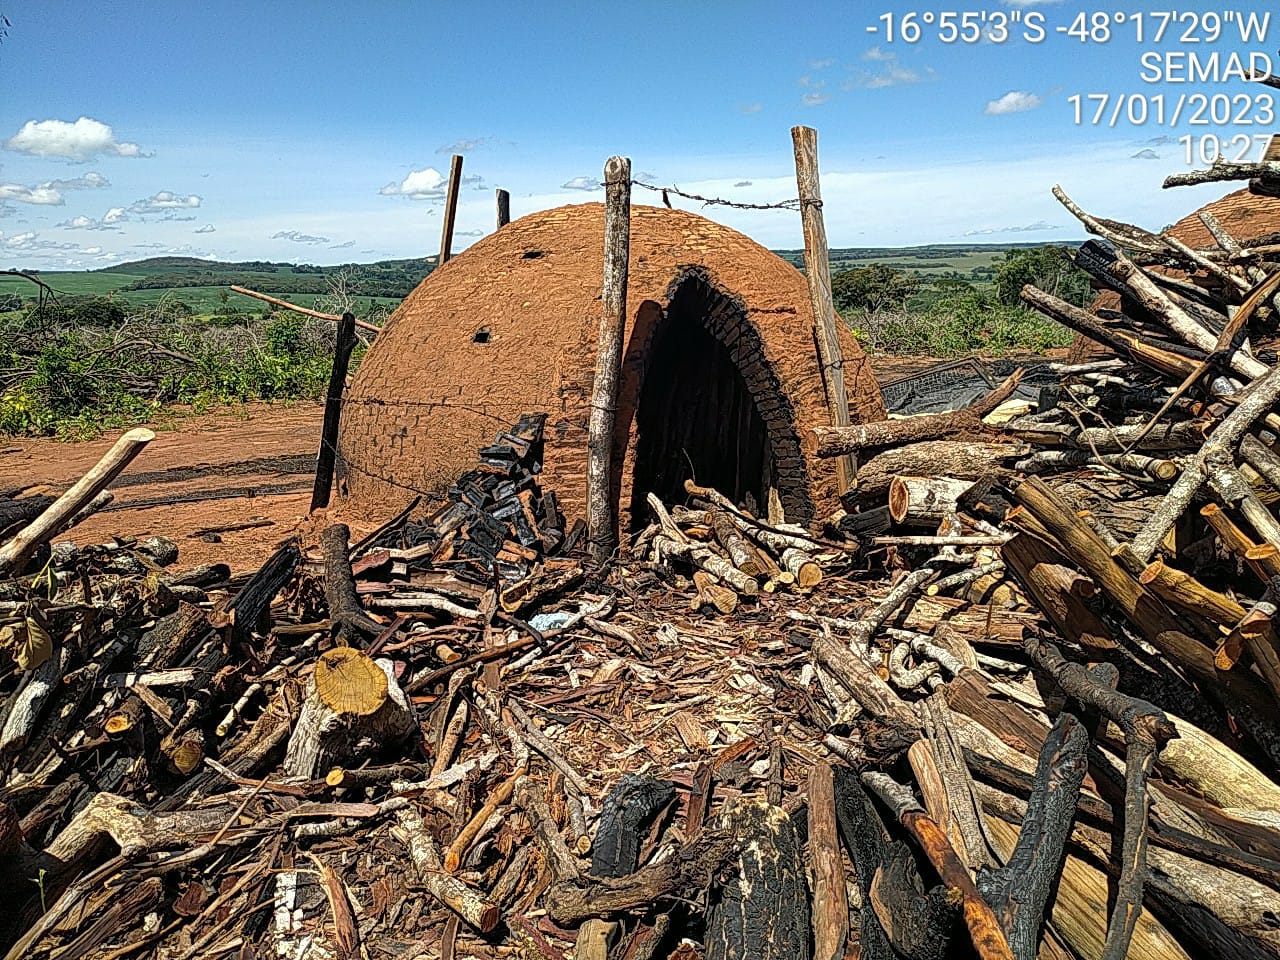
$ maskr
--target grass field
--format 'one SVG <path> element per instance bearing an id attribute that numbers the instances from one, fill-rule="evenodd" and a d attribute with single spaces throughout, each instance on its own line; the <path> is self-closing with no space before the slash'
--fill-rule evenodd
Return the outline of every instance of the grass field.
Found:
<path id="1" fill-rule="evenodd" d="M 897 248 L 834 248 L 829 251 L 830 268 L 832 272 L 879 263 L 897 270 L 916 273 L 925 278 L 943 277 L 955 273 L 979 283 L 988 282 L 996 264 L 1004 259 L 1006 251 L 1052 245 L 1075 247 L 1079 241 L 1050 241 L 1045 243 L 1009 244 L 937 245 Z M 775 252 L 798 267 L 803 265 L 803 250 L 780 250 Z"/>
<path id="2" fill-rule="evenodd" d="M 141 306 L 152 305 L 165 298 L 186 303 L 197 316 L 234 311 L 257 314 L 265 307 L 261 301 L 228 291 L 232 283 L 285 299 L 302 306 L 313 307 L 316 299 L 326 296 L 332 280 L 339 272 L 346 271 L 357 302 L 356 313 L 365 314 L 375 305 L 394 307 L 429 272 L 423 261 L 384 261 L 373 264 L 321 268 L 304 265 L 259 262 L 233 263 L 171 257 L 132 262 L 100 271 L 39 271 L 36 275 L 59 296 L 104 296 Z M 35 287 L 22 277 L 0 275 L 0 295 L 14 292 L 27 299 L 35 296 Z"/>

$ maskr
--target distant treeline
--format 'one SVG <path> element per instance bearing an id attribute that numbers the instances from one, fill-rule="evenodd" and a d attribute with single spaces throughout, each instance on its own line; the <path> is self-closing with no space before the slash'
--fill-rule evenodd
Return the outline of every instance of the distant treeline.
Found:
<path id="1" fill-rule="evenodd" d="M 291 274 L 274 270 L 268 278 L 261 269 L 239 273 L 220 271 L 167 272 L 145 275 L 120 288 L 125 291 L 193 287 L 225 287 L 235 285 L 262 289 L 275 295 L 308 294 L 323 294 L 331 292 L 334 278 L 341 270 L 346 272 L 348 294 L 364 297 L 405 298 L 430 271 L 424 262 L 412 265 L 376 264 L 340 268 L 303 265 L 293 267 Z"/>

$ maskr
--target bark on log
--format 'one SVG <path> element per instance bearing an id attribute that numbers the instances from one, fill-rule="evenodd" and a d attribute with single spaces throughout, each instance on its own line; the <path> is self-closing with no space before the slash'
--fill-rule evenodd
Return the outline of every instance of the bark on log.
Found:
<path id="1" fill-rule="evenodd" d="M 1066 558 L 1043 540 L 1021 532 L 1001 547 L 1001 553 L 1010 569 L 1036 604 L 1049 618 L 1064 637 L 1078 644 L 1095 656 L 1105 656 L 1116 648 L 1116 644 L 1104 622 L 1087 602 L 1094 592 L 1093 584 L 1067 565 Z"/>
<path id="2" fill-rule="evenodd" d="M 706 512 L 706 518 L 714 533 L 717 541 L 725 550 L 733 564 L 747 576 L 760 578 L 765 572 L 753 550 L 740 529 L 729 514 L 722 510 L 712 508 Z"/>
<path id="3" fill-rule="evenodd" d="M 875 447 L 889 446 L 934 439 L 961 432 L 983 430 L 982 419 L 1012 395 L 1021 380 L 1022 370 L 1018 369 L 998 387 L 970 406 L 958 410 L 846 427 L 817 427 L 808 432 L 806 443 L 812 455 L 827 458 Z"/>
<path id="4" fill-rule="evenodd" d="M 1133 333 L 1102 324 L 1095 315 L 1043 291 L 1032 285 L 1026 285 L 1020 294 L 1023 302 L 1079 334 L 1104 345 L 1116 352 L 1161 373 L 1183 378 L 1195 371 L 1199 367 L 1196 359 L 1149 343 Z"/>
<path id="5" fill-rule="evenodd" d="M 339 646 L 354 645 L 360 636 L 375 635 L 381 631 L 381 626 L 366 615 L 360 606 L 349 556 L 350 529 L 346 524 L 338 523 L 326 527 L 319 536 L 324 562 L 324 588 L 334 639 Z"/>
<path id="6" fill-rule="evenodd" d="M 135 428 L 122 435 L 111 448 L 86 474 L 37 517 L 0 548 L 0 576 L 16 573 L 32 552 L 61 530 L 65 524 L 112 482 L 155 437 L 153 431 L 143 428 Z"/>
<path id="7" fill-rule="evenodd" d="M 808 851 L 813 873 L 813 912 L 814 960 L 843 960 L 849 929 L 849 907 L 837 823 L 833 773 L 830 764 L 818 763 L 811 768 L 808 784 Z"/>
<path id="8" fill-rule="evenodd" d="M 1123 612 L 1172 663 L 1205 683 L 1211 692 L 1238 716 L 1250 733 L 1271 757 L 1280 760 L 1280 729 L 1277 725 L 1272 697 L 1254 678 L 1237 671 L 1221 671 L 1215 664 L 1212 651 L 1197 639 L 1187 634 L 1160 600 L 1135 580 L 1115 562 L 1105 544 L 1040 479 L 1031 477 L 1012 491 L 1014 498 L 1029 509 Z"/>
<path id="9" fill-rule="evenodd" d="M 738 960 L 749 956 L 756 960 L 810 960 L 810 910 L 799 846 L 791 820 L 782 809 L 761 800 L 739 799 L 728 806 L 719 819 L 719 828 L 739 841 L 736 861 L 728 865 L 726 882 L 714 884 L 709 895 L 705 949 L 706 960 Z"/>
<path id="10" fill-rule="evenodd" d="M 1213 430 L 1202 447 L 1188 463 L 1164 500 L 1133 541 L 1131 550 L 1143 564 L 1150 562 L 1163 538 L 1190 505 L 1192 499 L 1206 479 L 1206 466 L 1214 457 L 1230 456 L 1246 431 L 1280 399 L 1280 367 L 1265 371 L 1248 389 L 1247 395 Z"/>
<path id="11" fill-rule="evenodd" d="M 1217 158 L 1209 169 L 1169 175 L 1163 183 L 1164 188 L 1195 185 L 1213 182 L 1234 181 L 1256 178 L 1276 180 L 1280 179 L 1280 162 L 1271 161 L 1249 164 L 1232 162 Z"/>
<path id="12" fill-rule="evenodd" d="M 418 875 L 419 882 L 434 897 L 481 933 L 488 933 L 496 927 L 501 915 L 499 906 L 458 878 L 443 872 L 439 851 L 421 816 L 413 805 L 397 811 L 398 826 L 392 829 L 392 834 L 406 846 Z"/>
<path id="13" fill-rule="evenodd" d="M 1199 512 L 1213 530 L 1224 547 L 1248 565 L 1263 584 L 1269 584 L 1273 576 L 1280 576 L 1280 551 L 1269 545 L 1259 545 L 1246 536 L 1217 503 L 1205 504 Z"/>
<path id="14" fill-rule="evenodd" d="M 1025 444 L 996 442 L 938 440 L 920 442 L 883 451 L 859 465 L 857 499 L 864 504 L 881 503 L 892 481 L 899 476 L 946 476 L 973 482 L 1026 455 L 1031 449 Z"/>

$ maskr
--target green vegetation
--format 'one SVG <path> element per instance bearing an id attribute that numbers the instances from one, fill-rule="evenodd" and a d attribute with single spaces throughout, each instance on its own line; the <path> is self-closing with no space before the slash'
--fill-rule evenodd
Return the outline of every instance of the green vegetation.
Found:
<path id="1" fill-rule="evenodd" d="M 990 283 L 979 283 L 945 275 L 928 277 L 899 270 L 878 262 L 837 272 L 832 277 L 833 301 L 866 349 L 887 353 L 953 356 L 979 352 L 1039 351 L 1071 343 L 1070 331 L 1019 304 L 1019 291 L 1029 282 L 1083 307 L 1091 295 L 1088 277 L 1072 263 L 1064 247 L 1010 248 L 991 268 Z"/>
<path id="2" fill-rule="evenodd" d="M 0 434 L 83 436 L 114 426 L 156 419 L 172 404 L 189 404 L 200 410 L 214 404 L 321 397 L 327 385 L 333 346 L 334 325 L 269 308 L 260 301 L 229 292 L 234 283 L 334 314 L 348 309 L 370 320 L 380 321 L 431 269 L 422 259 L 327 267 L 253 261 L 229 263 L 165 256 L 96 271 L 38 273 L 58 296 L 38 302 L 36 286 L 18 276 L 0 276 Z M 1063 246 L 970 246 L 832 250 L 833 294 L 836 306 L 869 351 L 950 356 L 976 352 L 1038 351 L 1070 342 L 1070 332 L 1017 304 L 1017 292 L 1029 281 L 1078 305 L 1090 298 L 1088 279 L 1072 265 Z M 781 251 L 783 256 L 799 265 L 801 251 Z"/>
<path id="3" fill-rule="evenodd" d="M 256 400 L 314 399 L 323 396 L 332 362 L 334 324 L 291 313 L 267 314 L 220 324 L 194 320 L 186 310 L 169 305 L 131 314 L 119 324 L 69 325 L 65 304 L 47 305 L 0 317 L 0 433 L 73 437 L 91 436 L 102 429 L 153 420 L 171 404 L 189 404 L 199 411 L 215 405 Z M 356 362 L 364 350 L 357 348 Z"/>

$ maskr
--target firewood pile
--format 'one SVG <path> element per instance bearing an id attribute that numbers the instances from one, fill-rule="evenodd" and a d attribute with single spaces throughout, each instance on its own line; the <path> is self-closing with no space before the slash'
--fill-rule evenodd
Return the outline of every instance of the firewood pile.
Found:
<path id="1" fill-rule="evenodd" d="M 1 584 L 0 885 L 9 900 L 0 928 L 6 958 L 696 958 L 1259 958 L 1280 956 L 1280 656 L 1273 626 L 1280 584 L 1275 358 L 1276 250 L 1232 247 L 1189 253 L 1137 228 L 1089 217 L 1106 241 L 1080 251 L 1100 281 L 1124 293 L 1123 311 L 1099 319 L 1028 288 L 1027 301 L 1087 328 L 1119 355 L 1063 371 L 1063 387 L 1033 410 L 1010 408 L 1016 376 L 968 409 L 814 433 L 814 455 L 859 454 L 858 484 L 820 534 L 788 522 L 775 497 L 757 511 L 693 482 L 679 505 L 650 500 L 652 520 L 611 568 L 592 567 L 539 476 L 541 418 L 530 416 L 501 435 L 423 520 L 401 515 L 356 544 L 344 523 L 329 523 L 312 546 L 287 541 L 258 572 L 236 577 L 218 566 L 175 573 L 176 548 L 164 539 L 44 548 L 73 510 L 40 522 L 57 505 L 0 506 L 17 530 Z"/>

